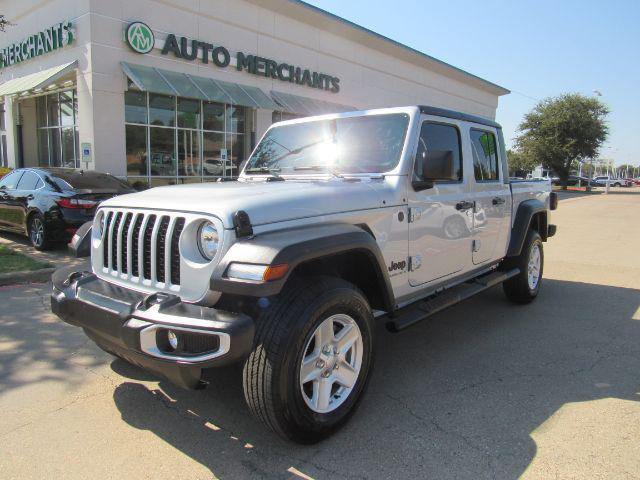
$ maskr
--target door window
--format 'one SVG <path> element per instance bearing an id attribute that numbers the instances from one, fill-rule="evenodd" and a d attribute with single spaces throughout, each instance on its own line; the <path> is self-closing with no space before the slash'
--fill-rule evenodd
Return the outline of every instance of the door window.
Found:
<path id="1" fill-rule="evenodd" d="M 418 179 L 423 179 L 423 166 L 426 158 L 427 163 L 431 160 L 435 161 L 440 158 L 451 156 L 453 163 L 453 173 L 452 178 L 457 178 L 457 181 L 463 181 L 461 146 L 459 131 L 456 126 L 437 123 L 424 122 L 421 129 L 415 165 L 414 172 Z"/>
<path id="2" fill-rule="evenodd" d="M 496 139 L 494 133 L 473 129 L 471 131 L 471 143 L 473 154 L 475 180 L 479 182 L 494 181 L 499 181 L 499 168 Z"/>
<path id="3" fill-rule="evenodd" d="M 30 171 L 26 171 L 23 175 L 18 184 L 17 189 L 20 190 L 26 190 L 30 191 L 36 189 L 39 179 L 38 175 Z"/>
<path id="4" fill-rule="evenodd" d="M 22 175 L 23 171 L 17 171 L 9 174 L 0 180 L 0 188 L 9 190 L 13 190 L 17 188 L 16 187 Z"/>

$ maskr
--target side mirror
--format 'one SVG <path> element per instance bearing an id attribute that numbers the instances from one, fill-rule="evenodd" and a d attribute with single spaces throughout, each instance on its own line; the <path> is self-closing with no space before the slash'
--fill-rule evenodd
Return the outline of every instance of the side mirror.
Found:
<path id="1" fill-rule="evenodd" d="M 457 181 L 459 178 L 455 168 L 453 151 L 449 150 L 431 150 L 423 153 L 423 158 L 416 161 L 421 161 L 421 167 L 422 175 L 417 179 L 411 183 L 416 191 L 432 188 L 436 181 Z"/>

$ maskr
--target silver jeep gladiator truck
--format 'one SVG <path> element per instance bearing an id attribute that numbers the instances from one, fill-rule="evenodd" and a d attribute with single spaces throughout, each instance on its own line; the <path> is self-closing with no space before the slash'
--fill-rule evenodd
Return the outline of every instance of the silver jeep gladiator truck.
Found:
<path id="1" fill-rule="evenodd" d="M 543 269 L 543 243 L 556 232 L 548 214 L 558 203 L 547 182 L 532 181 L 510 182 L 501 126 L 491 120 L 432 107 L 414 106 L 319 116 L 274 124 L 257 145 L 237 181 L 164 187 L 116 197 L 101 204 L 93 223 L 80 230 L 74 241 L 79 252 L 90 252 L 90 268 L 62 268 L 53 275 L 52 309 L 64 322 L 81 327 L 100 348 L 188 388 L 204 387 L 203 370 L 243 361 L 243 386 L 248 407 L 270 430 L 299 443 L 317 442 L 341 427 L 355 410 L 371 376 L 375 349 L 375 320 L 383 321 L 395 333 L 500 282 L 509 300 L 527 304 L 539 294 Z"/>

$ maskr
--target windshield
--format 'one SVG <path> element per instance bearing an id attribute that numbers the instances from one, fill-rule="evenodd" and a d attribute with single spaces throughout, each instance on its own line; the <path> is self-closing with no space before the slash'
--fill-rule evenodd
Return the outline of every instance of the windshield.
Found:
<path id="1" fill-rule="evenodd" d="M 397 165 L 404 143 L 410 115 L 399 113 L 321 120 L 273 127 L 262 140 L 248 161 L 244 173 L 287 174 L 309 171 L 340 173 L 381 173 L 389 171 Z"/>

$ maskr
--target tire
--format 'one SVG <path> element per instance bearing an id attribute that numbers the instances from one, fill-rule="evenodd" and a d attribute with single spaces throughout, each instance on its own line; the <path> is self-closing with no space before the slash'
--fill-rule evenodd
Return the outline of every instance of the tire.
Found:
<path id="1" fill-rule="evenodd" d="M 30 216 L 28 220 L 28 233 L 30 242 L 35 249 L 42 251 L 47 250 L 51 248 L 51 242 L 49 237 L 49 233 L 46 227 L 43 216 L 39 213 L 35 213 Z"/>
<path id="2" fill-rule="evenodd" d="M 619 183 L 614 183 L 613 186 L 616 187 L 621 187 L 621 184 Z"/>
<path id="3" fill-rule="evenodd" d="M 503 289 L 505 294 L 510 301 L 521 304 L 526 304 L 532 302 L 537 296 L 541 288 L 544 262 L 544 254 L 542 240 L 538 232 L 532 229 L 530 229 L 525 240 L 521 254 L 508 263 L 508 268 L 520 268 L 520 273 L 503 283 Z M 536 249 L 540 257 L 537 262 L 534 257 Z M 530 280 L 530 260 L 532 263 L 532 277 Z M 535 266 L 536 262 L 537 264 L 537 270 Z"/>
<path id="4" fill-rule="evenodd" d="M 373 316 L 366 298 L 355 286 L 341 279 L 329 277 L 315 277 L 306 279 L 293 279 L 285 289 L 257 318 L 254 348 L 244 365 L 243 380 L 245 398 L 251 412 L 267 427 L 287 439 L 304 444 L 311 444 L 325 439 L 347 422 L 358 406 L 370 377 L 374 356 Z M 338 349 L 322 349 L 320 344 L 329 345 L 323 339 L 338 340 L 348 335 L 341 330 L 348 327 L 349 337 L 359 335 L 345 357 Z M 308 376 L 315 378 L 305 383 L 300 382 L 304 358 Z M 352 380 L 352 388 L 345 387 L 337 378 L 345 375 Z M 320 325 L 333 327 L 330 334 Z M 329 392 L 328 396 L 319 393 Z"/>

